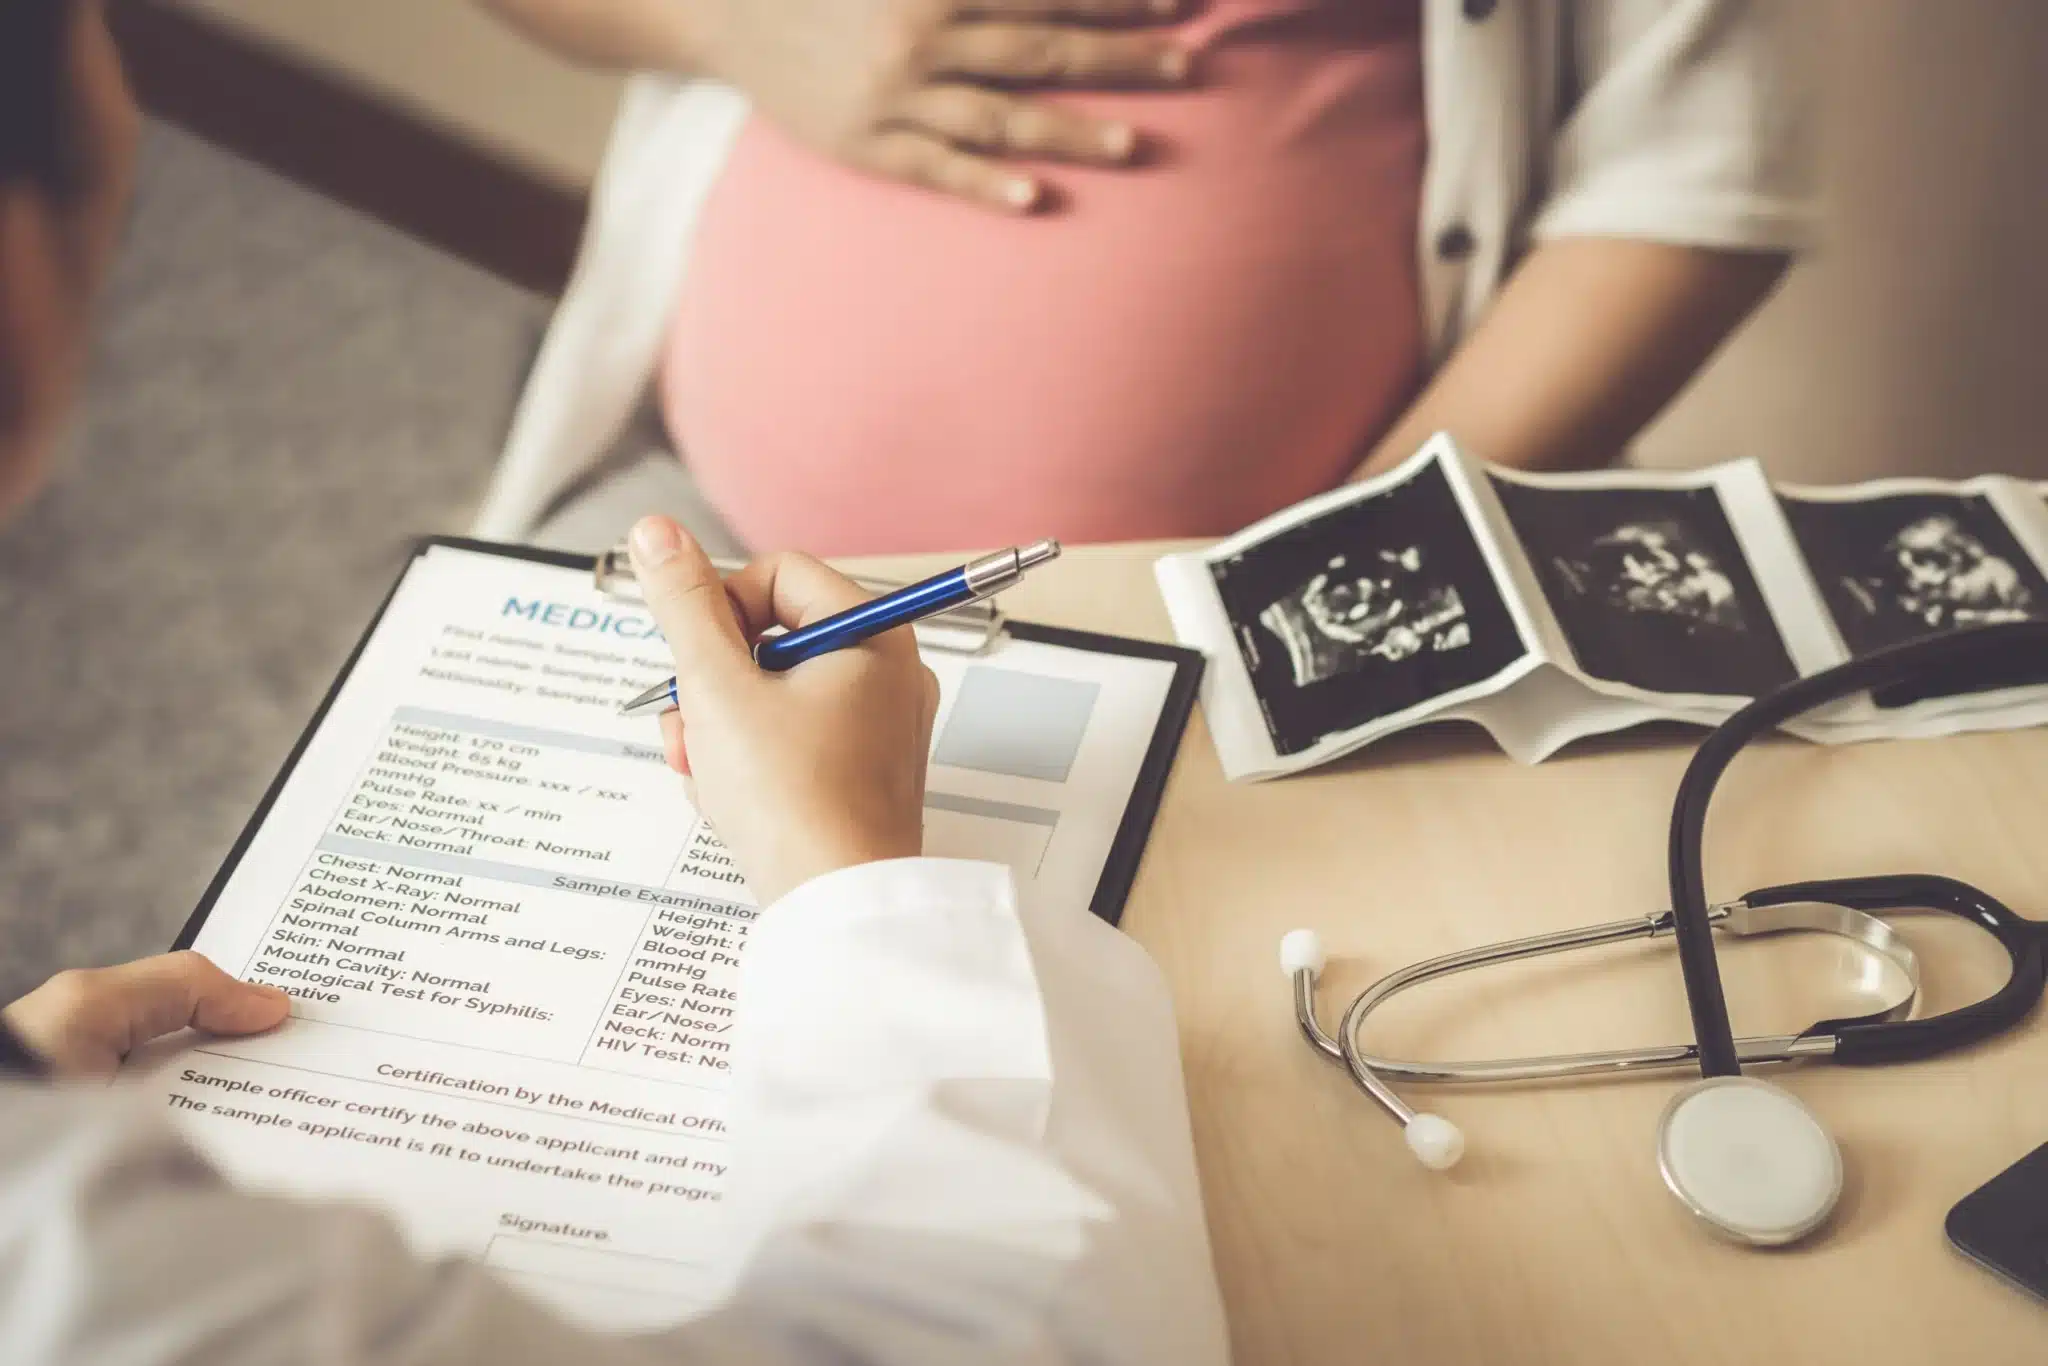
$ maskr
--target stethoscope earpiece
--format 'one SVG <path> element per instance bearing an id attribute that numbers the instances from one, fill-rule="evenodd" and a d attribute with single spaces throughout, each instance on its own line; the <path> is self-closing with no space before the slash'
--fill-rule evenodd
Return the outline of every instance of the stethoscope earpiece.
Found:
<path id="1" fill-rule="evenodd" d="M 1419 1113 L 1404 1126 L 1404 1137 L 1409 1148 L 1424 1166 L 1434 1171 L 1446 1171 L 1457 1165 L 1465 1152 L 1466 1140 L 1461 1129 L 1450 1121 L 1432 1113 Z"/>
<path id="2" fill-rule="evenodd" d="M 1290 981 L 1299 973 L 1307 972 L 1312 982 L 1319 978 L 1327 963 L 1327 953 L 1318 933 L 1308 929 L 1296 929 L 1285 934 L 1280 942 L 1279 955 L 1283 973 Z"/>
<path id="3" fill-rule="evenodd" d="M 1461 1160 L 1467 1143 L 1461 1129 L 1443 1117 L 1429 1113 L 1417 1113 L 1400 1100 L 1363 1062 L 1348 1057 L 1342 1045 L 1321 1031 L 1313 1011 L 1313 988 L 1327 965 L 1327 951 L 1319 935 L 1311 929 L 1298 929 L 1283 935 L 1278 952 L 1283 973 L 1295 987 L 1298 1024 L 1311 1043 L 1334 1059 L 1349 1062 L 1358 1081 L 1402 1127 L 1408 1148 L 1426 1168 L 1446 1172 Z"/>
<path id="4" fill-rule="evenodd" d="M 1781 1246 L 1798 1241 L 1818 1229 L 1835 1209 L 1843 1187 L 1843 1163 L 1838 1146 L 1810 1109 L 1792 1093 L 1759 1078 L 1738 1075 L 1707 1078 L 1684 1088 L 1666 1107 L 1656 1129 L 1659 1166 L 1667 1187 L 1698 1218 L 1717 1233 L 1751 1246 Z"/>

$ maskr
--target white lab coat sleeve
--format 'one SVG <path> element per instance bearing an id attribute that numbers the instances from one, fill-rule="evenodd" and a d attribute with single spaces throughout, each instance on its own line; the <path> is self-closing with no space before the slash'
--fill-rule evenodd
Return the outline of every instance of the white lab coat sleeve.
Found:
<path id="1" fill-rule="evenodd" d="M 1726 249 L 1792 251 L 1808 243 L 1816 223 L 1814 82 L 1808 57 L 1814 8 L 1803 0 L 1583 0 L 1565 10 L 1559 81 L 1568 99 L 1550 151 L 1550 191 L 1532 230 L 1535 237 L 1614 236 Z"/>
<path id="2" fill-rule="evenodd" d="M 1157 973 L 1134 946 L 1082 912 L 1019 915 L 1006 871 L 987 865 L 910 860 L 832 874 L 764 913 L 750 951 L 736 1025 L 733 1183 L 725 1205 L 746 1259 L 725 1302 L 698 1320 L 660 1336 L 606 1339 L 567 1325 L 470 1262 L 419 1263 L 384 1218 L 365 1209 L 243 1194 L 228 1188 L 164 1120 L 131 1097 L 15 1086 L 0 1089 L 0 1362 L 179 1366 L 315 1361 L 327 1366 L 412 1366 L 453 1361 L 591 1366 L 838 1363 L 1222 1362 L 1227 1348 L 1198 1196 L 1170 1012 Z"/>
<path id="3" fill-rule="evenodd" d="M 993 864 L 929 860 L 853 868 L 816 881 L 780 903 L 753 931 L 741 990 L 748 1009 L 737 1035 L 734 1124 L 743 1133 L 726 1199 L 736 1245 L 751 1251 L 748 1274 L 726 1312 L 751 1327 L 771 1323 L 865 1362 L 1217 1363 L 1228 1353 L 1201 1205 L 1171 1006 L 1158 970 L 1134 943 L 1077 905 L 1020 912 L 1008 870 Z"/>

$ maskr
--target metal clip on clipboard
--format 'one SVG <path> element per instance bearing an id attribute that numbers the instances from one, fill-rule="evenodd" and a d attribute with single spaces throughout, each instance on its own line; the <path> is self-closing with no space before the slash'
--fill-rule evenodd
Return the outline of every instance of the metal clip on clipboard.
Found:
<path id="1" fill-rule="evenodd" d="M 913 628 L 920 647 L 953 654 L 982 654 L 992 647 L 1007 623 L 993 597 L 964 605 L 917 623 Z M 624 602 L 643 602 L 627 551 L 621 546 L 604 551 L 595 558 L 593 579 L 596 590 L 609 599 Z M 905 586 L 899 582 L 856 576 L 853 581 L 870 592 L 883 593 Z M 712 563 L 722 573 L 731 573 L 743 567 L 743 561 L 715 558 Z"/>

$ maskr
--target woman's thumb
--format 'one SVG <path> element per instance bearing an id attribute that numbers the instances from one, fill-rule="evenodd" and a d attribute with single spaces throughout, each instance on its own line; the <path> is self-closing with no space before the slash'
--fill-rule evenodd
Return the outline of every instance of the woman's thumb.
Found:
<path id="1" fill-rule="evenodd" d="M 674 655 L 679 698 L 740 670 L 752 670 L 751 655 L 733 614 L 722 579 L 699 544 L 674 521 L 666 516 L 649 516 L 636 523 L 629 537 L 629 549 L 642 593 Z"/>

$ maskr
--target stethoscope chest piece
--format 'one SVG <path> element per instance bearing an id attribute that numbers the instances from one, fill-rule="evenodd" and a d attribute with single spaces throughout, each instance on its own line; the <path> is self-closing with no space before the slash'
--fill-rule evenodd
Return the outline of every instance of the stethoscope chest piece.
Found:
<path id="1" fill-rule="evenodd" d="M 1843 1187 L 1843 1162 L 1835 1141 L 1801 1100 L 1774 1084 L 1746 1075 L 1707 1078 L 1681 1091 L 1666 1108 L 1658 1126 L 1658 1163 L 1667 1186 L 1704 1223 L 1724 1236 L 1756 1247 L 1794 1243 L 1822 1226 L 1835 1208 Z"/>

